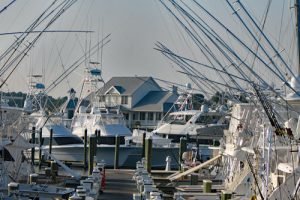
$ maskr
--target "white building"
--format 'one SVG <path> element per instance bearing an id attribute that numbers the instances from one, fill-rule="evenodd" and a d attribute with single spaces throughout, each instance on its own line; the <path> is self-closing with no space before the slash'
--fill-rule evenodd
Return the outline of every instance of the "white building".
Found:
<path id="1" fill-rule="evenodd" d="M 120 106 L 122 112 L 127 122 L 128 128 L 138 128 L 142 129 L 153 130 L 166 112 L 171 108 L 178 95 L 176 90 L 170 91 L 164 91 L 155 81 L 152 77 L 139 77 L 114 77 L 109 80 L 99 91 L 100 97 L 100 102 L 109 107 Z"/>

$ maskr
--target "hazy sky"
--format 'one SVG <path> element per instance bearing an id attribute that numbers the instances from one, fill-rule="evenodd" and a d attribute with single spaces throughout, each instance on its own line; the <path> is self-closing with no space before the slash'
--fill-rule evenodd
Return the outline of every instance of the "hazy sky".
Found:
<path id="1" fill-rule="evenodd" d="M 93 30 L 94 34 L 76 33 L 45 33 L 26 57 L 8 82 L 9 91 L 27 91 L 26 79 L 30 72 L 40 74 L 44 71 L 46 87 L 63 72 L 63 67 L 68 67 L 89 48 L 89 44 L 94 44 L 104 35 L 111 33 L 111 42 L 104 48 L 102 62 L 103 77 L 105 82 L 114 76 L 150 76 L 183 84 L 190 82 L 185 76 L 176 72 L 177 68 L 161 54 L 153 49 L 157 41 L 162 42 L 175 51 L 196 59 L 200 59 L 197 52 L 180 27 L 157 0 L 80 0 L 65 13 L 58 20 L 50 29 L 55 30 Z M 53 0 L 19 0 L 0 15 L 0 33 L 6 32 L 23 31 L 32 23 Z M 223 0 L 198 0 L 205 6 L 237 31 L 243 33 L 236 24 L 236 20 Z M 271 16 L 268 20 L 267 30 L 278 39 L 279 27 L 282 7 L 288 11 L 291 4 L 286 0 L 274 0 L 272 6 Z M 64 81 L 61 85 L 51 92 L 51 95 L 64 96 L 70 86 L 79 91 L 85 65 L 82 65 Z M 260 19 L 266 6 L 267 0 L 243 0 L 254 16 Z M 12 34 L 8 36 L 0 36 L 0 51 L 3 52 L 15 38 Z M 94 56 L 90 60 L 100 62 L 101 52 Z M 0 2 L 0 9 L 7 4 L 12 0 L 5 0 Z M 286 29 L 291 27 L 286 20 L 282 29 Z M 291 38 L 281 37 L 282 43 Z M 292 15 L 286 14 L 288 19 Z"/>

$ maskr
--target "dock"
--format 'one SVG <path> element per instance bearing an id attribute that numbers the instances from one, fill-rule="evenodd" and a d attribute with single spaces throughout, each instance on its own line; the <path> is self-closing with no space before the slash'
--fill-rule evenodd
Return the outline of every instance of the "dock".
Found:
<path id="1" fill-rule="evenodd" d="M 135 182 L 132 179 L 134 172 L 134 170 L 120 169 L 115 170 L 113 169 L 107 169 L 106 172 L 106 186 L 104 192 L 104 193 L 99 196 L 101 200 L 116 200 L 121 198 L 123 200 L 132 200 L 132 197 L 133 193 L 137 193 L 137 190 Z"/>

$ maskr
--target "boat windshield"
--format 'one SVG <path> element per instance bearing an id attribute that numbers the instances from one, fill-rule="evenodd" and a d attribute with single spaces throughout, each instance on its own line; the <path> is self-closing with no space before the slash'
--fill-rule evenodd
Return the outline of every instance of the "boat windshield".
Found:
<path id="1" fill-rule="evenodd" d="M 221 116 L 211 115 L 200 115 L 195 122 L 195 124 L 215 124 L 220 120 Z"/>
<path id="2" fill-rule="evenodd" d="M 183 125 L 187 123 L 190 120 L 193 115 L 188 115 L 190 114 L 184 115 L 180 115 L 180 114 L 178 115 L 169 115 L 166 120 L 166 123 L 175 124 Z"/>

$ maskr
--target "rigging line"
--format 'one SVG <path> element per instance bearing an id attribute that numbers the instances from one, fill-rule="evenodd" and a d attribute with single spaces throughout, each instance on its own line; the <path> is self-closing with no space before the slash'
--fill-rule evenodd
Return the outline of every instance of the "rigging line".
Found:
<path id="1" fill-rule="evenodd" d="M 199 89 L 205 94 L 206 92 L 204 88 L 200 85 L 197 83 L 197 81 L 190 77 L 189 77 L 191 81 L 195 83 L 196 87 L 197 85 Z M 187 71 L 181 64 L 180 62 L 175 59 L 173 62 L 175 62 L 179 67 L 185 71 Z M 168 58 L 171 59 L 168 54 L 162 54 L 164 55 Z M 205 85 L 206 85 L 206 83 L 202 84 Z M 213 87 L 211 84 L 210 87 Z M 216 89 L 211 88 L 214 90 Z"/>
<path id="2" fill-rule="evenodd" d="M 23 33 L 17 40 L 17 41 L 12 44 L 0 57 L 0 60 L 11 51 L 11 48 L 15 50 L 11 53 L 11 54 L 7 60 L 1 68 L 0 71 L 2 71 L 2 75 L 8 68 L 10 68 L 5 66 L 12 57 L 17 50 L 17 49 L 29 34 L 30 33 Z M 58 0 L 54 0 L 51 5 L 48 7 L 47 8 L 26 30 L 27 31 L 33 30 L 33 28 L 37 27 L 39 24 L 43 22 L 46 18 L 42 19 L 42 16 L 53 6 L 54 6 L 57 1 Z M 60 4 L 46 16 L 47 17 L 56 10 L 59 6 L 63 5 L 63 3 Z M 17 47 L 14 48 L 13 45 L 16 44 L 17 44 Z M 16 56 L 18 57 L 22 54 L 20 54 Z M 19 38 L 21 38 L 20 41 L 19 42 Z M 38 21 L 41 20 L 40 22 Z M 4 71 L 2 70 L 5 69 Z M 24 37 L 22 38 L 20 37 Z M 2 76 L 1 74 L 0 76 Z"/>
<path id="3" fill-rule="evenodd" d="M 282 30 L 283 23 L 284 13 L 285 3 L 287 2 L 283 1 L 282 4 L 282 9 L 280 10 L 282 10 L 281 14 L 280 27 L 279 34 L 278 45 L 277 49 L 281 48 L 280 47 L 281 38 Z"/>
<path id="4" fill-rule="evenodd" d="M 268 15 L 271 3 L 272 3 L 272 0 L 269 0 L 268 2 L 266 11 L 263 17 L 262 31 L 264 30 Z M 255 63 L 256 57 L 254 57 L 252 63 L 251 68 L 252 66 L 252 70 L 253 68 Z M 257 43 L 255 50 L 256 54 L 257 52 L 258 54 L 259 46 Z M 258 39 L 259 44 L 261 42 L 261 38 L 262 38 L 261 34 L 259 34 Z"/>
<path id="5" fill-rule="evenodd" d="M 0 60 L 1 60 L 17 45 L 17 47 L 22 43 L 29 34 L 30 33 L 24 33 L 17 37 L 17 40 L 10 45 L 11 46 L 7 48 L 7 50 L 0 55 Z M 34 20 L 34 22 L 30 25 L 29 26 L 25 31 L 25 32 L 29 32 L 35 29 L 38 24 L 38 23 L 40 20 L 44 21 L 45 19 L 46 18 L 42 19 L 42 17 L 48 12 L 46 11 L 50 10 L 52 6 L 53 7 L 58 0 L 54 0 L 51 5 L 48 6 L 38 18 Z M 1 71 L 2 69 L 2 68 L 0 69 Z"/>
<path id="6" fill-rule="evenodd" d="M 291 69 L 287 64 L 280 54 L 278 52 L 274 46 L 257 24 L 244 6 L 240 1 L 241 0 L 237 0 L 238 4 L 240 5 L 242 9 L 246 14 L 258 30 L 262 35 L 263 37 L 267 42 L 271 48 L 275 53 L 276 54 L 278 54 L 278 56 L 281 61 L 285 66 L 294 78 L 296 78 L 296 76 Z M 229 2 L 230 1 L 226 0 L 228 3 L 230 7 L 232 7 Z M 242 22 L 245 27 L 247 28 L 246 24 L 245 24 Z M 237 14 L 236 16 L 240 17 L 238 13 Z M 273 59 L 271 59 L 271 60 L 273 64 Z M 252 32 L 250 32 L 251 34 L 252 36 Z M 279 69 L 280 68 L 276 69 L 279 70 Z M 277 68 L 275 65 L 274 66 Z"/>
<path id="7" fill-rule="evenodd" d="M 63 79 L 76 69 L 81 64 L 84 62 L 85 62 L 86 57 L 86 53 L 85 51 L 84 55 L 83 55 L 76 60 L 71 66 L 66 69 L 66 73 L 61 74 L 46 90 L 48 90 L 52 84 L 56 85 L 56 81 L 61 81 L 61 79 Z M 93 46 L 91 50 L 93 51 L 93 55 L 95 53 L 95 49 L 97 45 L 97 44 Z M 102 39 L 104 40 L 109 39 L 107 38 L 111 35 L 109 34 L 104 38 Z M 104 45 L 105 45 L 111 41 L 109 40 L 104 43 Z M 82 60 L 84 61 L 81 61 Z"/>
<path id="8" fill-rule="evenodd" d="M 185 71 L 187 71 L 187 68 L 185 67 L 183 67 L 182 63 L 184 62 L 185 65 L 187 65 L 187 63 L 183 61 L 181 61 L 177 60 L 179 59 L 173 58 L 176 64 Z M 203 88 L 197 83 L 196 83 L 195 79 L 194 81 L 192 77 L 191 79 L 199 88 L 203 90 Z M 171 58 L 168 54 L 164 54 L 166 57 Z M 210 85 L 208 86 L 212 87 L 214 86 Z M 204 76 L 202 73 L 201 76 Z M 161 47 L 164 48 L 164 46 Z M 215 88 L 212 89 L 215 90 Z M 191 73 L 193 73 L 192 71 Z"/>
<path id="9" fill-rule="evenodd" d="M 217 33 L 210 28 L 209 25 L 202 20 L 191 8 L 186 5 L 193 13 L 194 14 L 208 27 L 211 29 L 212 33 L 206 28 L 202 25 L 194 18 L 185 11 L 185 14 L 189 16 L 194 23 L 196 23 L 196 24 L 203 34 L 205 34 L 205 35 L 223 54 L 230 63 L 234 63 L 229 57 L 216 43 L 205 31 L 206 31 L 210 33 L 210 35 L 212 35 L 217 39 L 220 44 L 226 48 L 229 48 L 227 44 L 220 38 Z M 242 71 L 237 68 L 236 68 L 241 75 L 246 79 L 246 75 Z M 221 64 L 218 64 L 225 70 Z M 234 78 L 232 81 L 235 82 Z M 173 2 L 174 4 L 176 3 L 174 2 Z M 232 49 L 231 52 L 233 52 Z M 236 85 L 238 85 L 237 82 Z"/>
<path id="10" fill-rule="evenodd" d="M 174 85 L 186 88 L 186 85 L 184 85 L 177 83 L 165 80 L 158 78 L 154 78 L 156 77 L 152 78 L 156 80 L 164 83 L 171 86 Z M 199 92 L 202 91 L 196 88 L 192 88 L 192 90 L 199 91 Z"/>
<path id="11" fill-rule="evenodd" d="M 70 74 L 82 64 L 86 61 L 85 59 L 85 55 L 83 55 L 83 56 L 73 63 L 70 67 L 66 69 L 66 72 L 60 75 L 57 79 L 53 81 L 45 91 L 47 92 L 45 93 L 49 93 L 52 90 L 59 84 L 63 81 L 63 79 L 70 75 Z M 94 55 L 96 53 L 95 49 L 91 50 L 93 51 L 91 55 Z M 103 45 L 109 44 L 108 43 L 112 40 L 107 40 L 109 41 L 106 41 Z M 95 48 L 95 47 L 96 46 L 92 47 Z"/>
<path id="12" fill-rule="evenodd" d="M 237 41 L 245 48 L 255 56 L 257 56 L 258 60 L 260 60 L 263 65 L 265 66 L 275 75 L 282 81 L 292 90 L 295 92 L 298 92 L 293 88 L 292 88 L 290 84 L 287 82 L 285 78 L 280 76 L 261 58 L 250 49 L 242 40 L 231 31 L 215 17 L 202 6 L 197 2 L 198 1 L 193 0 L 204 12 L 208 14 L 208 16 L 214 20 L 216 22 L 224 29 L 228 31 L 233 38 Z M 230 53 L 234 56 L 252 73 L 254 73 L 257 78 L 263 83 L 267 85 L 270 85 L 262 79 L 259 75 L 249 68 L 249 66 L 234 52 L 228 47 L 227 47 Z M 217 40 L 218 40 L 218 38 L 214 38 Z"/>
<path id="13" fill-rule="evenodd" d="M 193 23 L 193 20 L 190 15 L 188 15 L 186 11 L 181 7 L 173 2 L 172 1 L 173 6 L 179 11 L 179 13 L 189 26 L 190 28 L 189 30 L 188 28 L 187 26 L 183 25 L 183 23 L 177 16 L 177 20 L 178 18 L 180 24 L 181 24 L 187 32 L 188 29 L 188 33 L 192 38 L 192 39 L 197 45 L 200 50 L 206 58 L 211 64 L 213 66 L 212 62 L 204 52 L 203 49 L 204 48 L 206 52 L 208 52 L 213 59 L 222 67 L 221 63 L 218 61 L 216 57 L 208 46 L 204 41 L 193 27 L 184 16 L 188 17 Z M 183 4 L 187 6 L 187 5 L 182 2 Z M 178 10 L 179 8 L 180 10 L 180 11 Z M 190 30 L 191 28 L 192 30 L 192 31 Z M 193 30 L 194 34 L 192 32 Z M 221 76 L 220 73 L 219 76 Z M 198 26 L 197 23 L 196 25 Z M 222 79 L 224 80 L 223 77 Z"/>
<path id="14" fill-rule="evenodd" d="M 230 47 L 228 46 L 224 40 L 220 39 L 221 37 L 210 27 L 209 26 L 207 23 L 198 16 L 197 17 L 208 27 L 209 27 L 214 34 L 210 34 L 212 35 L 216 38 L 221 45 L 228 49 L 230 49 Z M 242 43 L 244 42 L 240 42 L 242 41 L 236 36 L 227 28 L 212 16 L 211 15 L 210 13 L 203 8 L 206 12 L 208 12 L 209 15 L 215 20 L 229 33 L 234 36 L 235 36 L 234 38 L 241 43 Z M 232 54 L 236 57 L 238 57 L 237 54 L 233 53 L 235 51 L 231 50 L 230 50 L 231 54 Z M 245 75 L 241 74 L 241 72 L 237 69 L 241 75 L 245 77 Z M 211 42 L 213 42 L 215 46 L 217 46 L 215 42 L 213 41 Z M 241 64 L 244 64 L 243 60 Z M 207 29 L 205 30 L 209 32 Z M 240 58 L 237 59 L 241 60 Z M 233 63 L 233 61 L 230 62 Z M 201 24 L 200 25 L 203 27 Z M 247 47 L 246 44 L 245 46 Z M 207 37 L 209 37 L 208 35 Z M 247 68 L 249 68 L 248 66 Z"/>
<path id="15" fill-rule="evenodd" d="M 190 64 L 189 64 L 185 62 L 181 59 L 180 58 L 181 62 L 183 62 L 187 64 L 185 65 L 189 65 L 189 66 L 189 67 L 193 68 L 193 71 L 191 72 L 187 72 L 187 69 L 186 71 L 185 69 L 186 72 L 184 72 L 189 74 L 187 75 L 192 74 L 197 74 L 197 73 L 204 77 L 204 75 L 203 75 L 191 66 L 190 65 Z M 219 90 L 223 91 L 222 90 L 222 89 L 218 87 L 218 91 Z M 214 89 L 216 92 L 217 90 L 216 88 L 215 88 Z M 174 59 L 173 56 L 172 59 Z M 167 51 L 166 53 L 168 53 Z"/>
<path id="16" fill-rule="evenodd" d="M 8 8 L 14 3 L 17 1 L 15 0 L 13 0 L 5 6 L 0 10 L 0 14 Z"/>
<path id="17" fill-rule="evenodd" d="M 41 32 L 36 37 L 24 51 L 24 55 L 20 57 L 19 61 L 17 62 L 15 66 L 8 75 L 4 81 L 0 86 L 1 89 L 3 85 L 8 79 L 19 65 L 28 52 L 29 52 L 35 43 L 39 39 L 43 32 Z M 75 0 L 73 1 L 71 1 L 71 3 L 64 6 L 63 7 L 62 9 L 58 11 L 46 26 L 44 29 L 45 30 L 55 22 L 61 15 L 63 13 L 71 6 L 77 1 Z"/>
<path id="18" fill-rule="evenodd" d="M 214 65 L 213 64 L 207 56 L 202 50 L 202 48 L 198 46 L 199 43 L 210 55 L 215 61 L 216 62 L 222 67 L 221 63 L 218 60 L 209 49 L 206 44 L 203 46 L 201 42 L 199 40 L 199 36 L 190 24 L 190 22 L 189 24 L 185 18 L 186 21 L 196 34 L 198 37 L 197 37 L 192 33 L 190 29 L 188 29 L 178 17 L 167 7 L 166 7 L 171 14 L 173 14 L 173 15 L 177 20 L 184 28 L 187 32 L 192 38 L 195 42 L 200 49 L 204 55 L 212 65 Z M 179 10 L 186 16 L 191 19 L 191 21 L 197 25 L 199 29 L 200 28 L 195 22 L 195 19 L 190 16 L 183 8 L 179 6 L 176 2 L 172 1 L 173 6 L 179 11 Z M 226 82 L 222 75 L 218 73 L 221 78 L 222 78 L 224 82 Z M 231 81 L 235 83 L 235 80 L 233 80 Z M 165 3 L 164 5 L 166 6 Z M 203 41 L 201 38 L 200 39 Z M 237 83 L 236 85 L 238 85 Z"/>
<path id="19" fill-rule="evenodd" d="M 164 54 L 162 55 L 164 55 L 168 58 L 173 61 L 181 68 L 185 71 L 187 71 L 187 68 L 183 67 L 183 65 L 179 63 L 179 61 L 175 59 L 177 58 L 172 58 L 170 55 L 162 53 Z M 157 47 L 164 49 L 168 51 L 168 49 L 161 44 L 156 44 Z M 190 79 L 202 90 L 204 91 L 202 92 L 205 92 L 203 88 L 197 83 L 195 82 L 197 81 Z"/>
<path id="20" fill-rule="evenodd" d="M 246 24 L 239 14 L 237 13 L 239 12 L 235 12 L 235 14 L 238 18 L 239 20 L 246 29 L 251 36 L 255 41 L 257 45 L 257 50 L 255 51 L 258 51 L 258 47 L 260 47 L 260 48 L 263 52 L 268 58 L 271 63 L 283 78 L 284 76 L 281 72 L 279 68 L 275 63 L 272 58 L 267 52 L 260 42 L 261 36 L 264 36 L 263 30 L 261 30 L 257 24 L 256 22 L 255 26 L 260 30 L 260 36 L 258 40 L 255 35 Z M 226 0 L 227 3 L 232 10 L 235 11 L 235 10 L 228 0 Z M 254 57 L 254 62 L 256 58 L 257 57 Z M 250 14 L 248 15 L 251 17 Z M 253 19 L 253 18 L 250 19 L 254 20 Z M 274 52 L 277 53 L 277 51 Z M 237 2 L 239 2 L 238 0 Z M 248 12 L 247 10 L 246 12 Z"/>
<path id="21" fill-rule="evenodd" d="M 65 67 L 63 63 L 62 56 L 61 58 L 61 53 L 58 48 L 56 45 L 56 47 L 58 52 L 58 56 L 60 60 L 63 71 L 63 74 L 66 70 Z M 71 86 L 68 78 L 66 78 L 66 79 L 69 89 L 71 89 Z"/>
<path id="22" fill-rule="evenodd" d="M 189 76 L 190 76 L 202 79 L 202 80 L 210 82 L 215 84 L 224 86 L 229 88 L 232 89 L 236 90 L 241 92 L 250 94 L 250 93 L 243 91 L 242 91 L 238 88 L 233 87 L 226 84 L 222 83 L 212 80 L 208 79 L 209 78 L 202 77 L 192 74 L 186 73 L 188 72 L 177 71 L 177 72 L 188 75 Z"/>
<path id="23" fill-rule="evenodd" d="M 230 76 L 246 82 L 249 83 L 253 83 L 247 79 L 245 79 L 230 73 L 226 71 L 215 68 L 205 64 L 201 63 L 197 61 L 191 60 L 191 59 L 180 56 L 172 52 L 167 52 L 163 50 L 157 48 L 153 48 L 156 50 L 162 52 L 164 52 L 171 55 L 172 56 L 174 56 L 180 59 L 181 59 L 200 65 L 198 66 L 202 66 L 210 69 L 215 70 L 219 72 L 224 73 Z"/>

